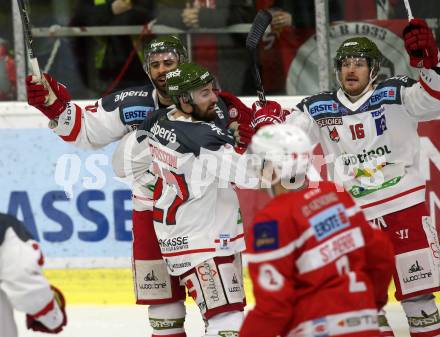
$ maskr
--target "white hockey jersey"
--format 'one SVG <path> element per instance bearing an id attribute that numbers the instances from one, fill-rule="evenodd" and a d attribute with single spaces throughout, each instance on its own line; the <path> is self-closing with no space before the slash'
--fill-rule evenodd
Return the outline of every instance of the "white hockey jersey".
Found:
<path id="1" fill-rule="evenodd" d="M 340 88 L 337 92 L 325 92 L 308 97 L 298 104 L 287 118 L 287 123 L 293 123 L 305 129 L 315 142 L 320 142 L 325 155 L 329 178 L 344 186 L 361 206 L 368 220 L 415 205 L 425 200 L 425 180 L 418 171 L 419 140 L 417 132 L 418 121 L 433 119 L 440 116 L 440 75 L 438 70 L 421 70 L 420 82 L 417 82 L 405 76 L 397 76 L 384 81 L 365 94 L 361 99 L 352 104 Z"/>
<path id="2" fill-rule="evenodd" d="M 39 313 L 53 302 L 54 306 L 52 310 L 43 315 L 38 319 L 51 329 L 61 325 L 63 319 L 63 314 L 54 300 L 54 296 L 49 284 L 42 271 L 43 257 L 41 252 L 37 243 L 31 239 L 29 235 L 26 231 L 23 224 L 13 217 L 5 214 L 0 214 L 0 336 L 5 337 L 17 337 L 17 329 L 14 320 L 13 309 L 32 315 Z"/>
<path id="3" fill-rule="evenodd" d="M 256 187 L 259 182 L 257 175 L 246 161 L 246 157 L 238 155 L 233 148 L 233 138 L 226 129 L 217 123 L 193 122 L 189 120 L 173 120 L 174 110 L 160 110 L 153 113 L 139 128 L 137 132 L 132 134 L 121 142 L 115 152 L 118 157 L 124 158 L 124 167 L 114 168 L 118 176 L 125 177 L 133 173 L 134 180 L 142 176 L 142 172 L 152 164 L 154 173 L 159 177 L 155 187 L 153 217 L 155 228 L 162 254 L 172 275 L 180 275 L 204 261 L 215 256 L 232 255 L 245 249 L 243 229 L 237 196 L 232 183 L 247 187 Z M 227 123 L 219 108 L 216 114 Z"/>

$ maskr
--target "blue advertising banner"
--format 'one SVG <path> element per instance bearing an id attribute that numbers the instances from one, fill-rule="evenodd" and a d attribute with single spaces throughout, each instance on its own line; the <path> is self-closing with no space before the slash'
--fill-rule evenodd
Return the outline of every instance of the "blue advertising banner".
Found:
<path id="1" fill-rule="evenodd" d="M 121 258 L 128 261 L 131 253 L 131 196 L 130 187 L 119 179 L 115 178 L 111 166 L 111 158 L 115 143 L 100 150 L 87 151 L 76 148 L 64 142 L 47 129 L 0 129 L 0 175 L 1 179 L 0 212 L 8 213 L 23 221 L 32 235 L 39 241 L 48 260 L 57 259 L 68 261 L 72 258 L 88 261 L 99 260 L 103 258 Z M 96 267 L 112 267 L 98 263 Z"/>

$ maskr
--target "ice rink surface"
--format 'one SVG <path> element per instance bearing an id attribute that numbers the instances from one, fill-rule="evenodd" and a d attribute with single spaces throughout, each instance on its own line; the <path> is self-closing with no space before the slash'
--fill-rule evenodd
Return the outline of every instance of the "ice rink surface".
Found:
<path id="1" fill-rule="evenodd" d="M 69 323 L 62 333 L 52 336 L 67 337 L 147 337 L 151 336 L 151 329 L 146 319 L 146 314 L 147 310 L 144 306 L 128 305 L 71 305 L 68 309 L 68 315 Z M 398 304 L 390 304 L 386 307 L 388 319 L 394 330 L 396 337 L 409 337 L 406 320 L 402 310 Z M 187 305 L 187 316 L 185 325 L 188 337 L 199 337 L 203 335 L 204 325 L 197 308 L 195 305 Z M 20 313 L 16 313 L 16 320 L 18 327 L 20 337 L 28 337 L 49 336 L 49 335 L 31 332 L 26 329 L 24 315 Z"/>

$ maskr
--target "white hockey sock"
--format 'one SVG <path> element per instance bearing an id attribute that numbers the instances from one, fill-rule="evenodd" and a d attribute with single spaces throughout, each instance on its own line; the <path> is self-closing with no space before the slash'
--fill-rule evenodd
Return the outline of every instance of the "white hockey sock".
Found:
<path id="1" fill-rule="evenodd" d="M 425 334 L 428 336 L 433 336 L 433 333 L 437 331 L 440 336 L 440 316 L 434 300 L 434 296 L 431 294 L 427 294 L 408 299 L 402 301 L 402 306 L 408 319 L 409 329 L 411 335 L 423 336 Z"/>
<path id="2" fill-rule="evenodd" d="M 214 316 L 208 320 L 208 326 L 207 324 L 206 334 L 202 337 L 238 337 L 238 334 L 244 319 L 244 313 L 241 311 L 233 311 L 219 314 Z"/>
<path id="3" fill-rule="evenodd" d="M 169 337 L 174 336 L 179 337 L 186 336 L 184 331 L 185 309 L 184 301 L 179 301 L 174 303 L 155 305 L 150 305 L 148 309 L 149 322 L 153 329 L 153 336 L 165 336 Z"/>

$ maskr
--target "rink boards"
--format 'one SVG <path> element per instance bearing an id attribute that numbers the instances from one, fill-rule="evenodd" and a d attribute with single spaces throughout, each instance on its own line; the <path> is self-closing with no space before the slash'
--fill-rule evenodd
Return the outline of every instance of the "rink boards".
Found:
<path id="1" fill-rule="evenodd" d="M 51 283 L 62 288 L 67 300 L 71 304 L 131 304 L 135 303 L 135 299 L 133 289 L 131 269 L 120 268 L 116 269 L 47 269 L 45 273 Z M 245 267 L 244 276 L 244 284 L 246 293 L 247 303 L 252 306 L 255 302 L 252 292 L 252 284 Z M 389 303 L 395 303 L 394 292 L 394 285 L 391 284 L 389 290 Z M 193 299 L 187 299 L 187 303 L 194 304 Z M 439 301 L 438 295 L 436 300 Z"/>
<path id="2" fill-rule="evenodd" d="M 46 275 L 56 285 L 62 287 L 70 303 L 85 304 L 132 304 L 134 300 L 130 263 L 131 241 L 131 211 L 130 190 L 127 184 L 113 177 L 111 166 L 111 155 L 115 144 L 98 151 L 83 151 L 63 142 L 47 128 L 47 120 L 36 110 L 23 103 L 0 103 L 0 172 L 2 179 L 2 193 L 0 197 L 0 212 L 13 214 L 24 221 L 29 230 L 39 241 L 46 255 Z M 428 204 L 434 217 L 439 212 L 440 202 L 440 134 L 435 131 L 440 129 L 440 120 L 421 123 L 421 170 L 428 180 Z M 248 223 L 258 205 L 242 207 L 244 220 Z M 299 101 L 299 97 L 283 97 L 284 106 L 292 106 Z M 253 303 L 250 282 L 246 277 L 246 287 L 248 302 Z M 390 300 L 394 290 L 390 287 Z M 79 102 L 81 106 L 91 102 Z"/>

